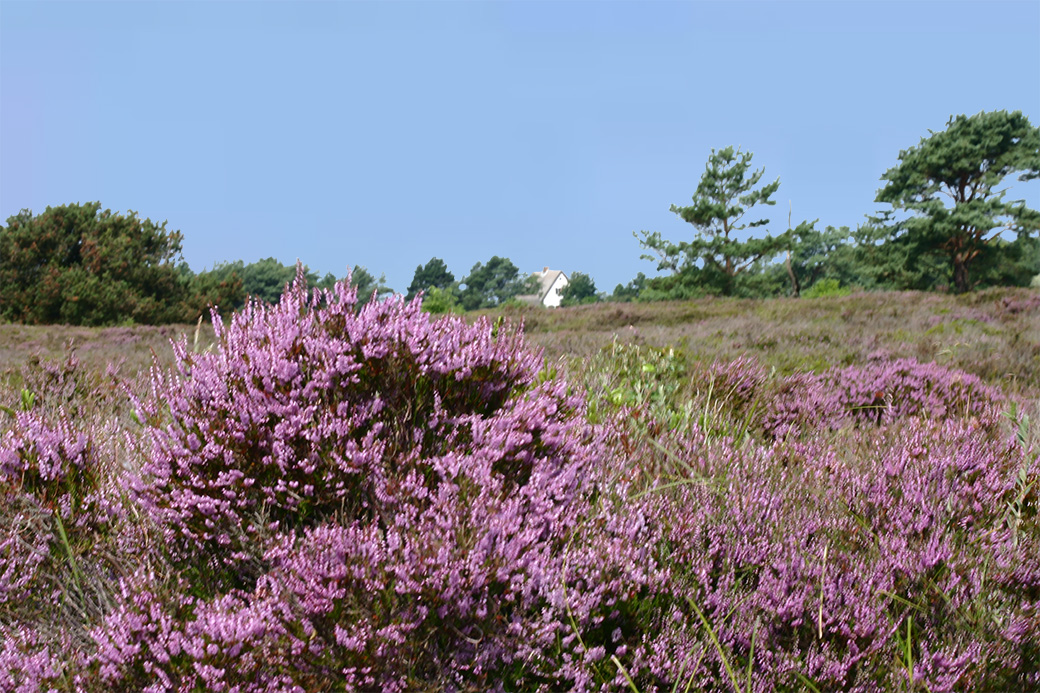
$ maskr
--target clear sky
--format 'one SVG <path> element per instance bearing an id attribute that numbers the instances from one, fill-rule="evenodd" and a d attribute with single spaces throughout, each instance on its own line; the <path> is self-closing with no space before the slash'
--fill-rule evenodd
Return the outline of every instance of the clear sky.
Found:
<path id="1" fill-rule="evenodd" d="M 116 211 L 130 210 L 184 232 L 184 256 L 196 272 L 223 261 L 276 258 L 340 276 L 359 263 L 403 293 L 417 265 L 439 256 L 461 280 L 476 262 L 504 255 L 526 273 L 543 267 L 588 273 L 605 292 L 653 268 L 632 233 L 645 228 L 677 241 L 694 230 L 668 211 L 671 204 L 688 205 L 712 148 L 738 145 L 754 153 L 753 165 L 781 183 L 768 230 L 785 230 L 789 200 L 796 224 L 803 219 L 853 227 L 881 207 L 874 202 L 880 176 L 931 130 L 943 130 L 950 115 L 1019 109 L 1040 126 L 1040 1 L 824 2 L 184 2 L 64 2 L 0 0 L 0 218 L 73 202 L 97 201 Z M 1040 185 L 1015 183 L 1008 196 L 1040 208 Z"/>

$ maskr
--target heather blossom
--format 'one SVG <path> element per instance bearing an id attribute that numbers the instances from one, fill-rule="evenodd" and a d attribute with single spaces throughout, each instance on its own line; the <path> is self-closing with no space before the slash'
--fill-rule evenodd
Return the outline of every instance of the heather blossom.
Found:
<path id="1" fill-rule="evenodd" d="M 143 672 L 141 657 L 154 658 L 154 638 L 166 632 L 169 610 L 187 610 L 187 621 L 162 638 L 178 642 L 180 658 L 150 666 L 181 688 L 247 678 L 260 682 L 254 690 L 273 690 L 288 671 L 312 683 L 340 681 L 353 688 L 409 689 L 418 680 L 489 682 L 503 678 L 523 646 L 551 647 L 562 626 L 528 625 L 529 615 L 547 607 L 556 585 L 559 556 L 579 518 L 591 470 L 604 456 L 563 381 L 540 381 L 541 358 L 525 349 L 519 332 L 482 321 L 470 327 L 455 317 L 434 321 L 413 302 L 373 302 L 358 310 L 354 291 L 344 286 L 311 295 L 298 283 L 273 307 L 254 302 L 225 325 L 214 315 L 219 349 L 199 355 L 178 344 L 176 371 L 154 370 L 151 397 L 139 400 L 140 418 L 148 423 L 152 447 L 135 487 L 138 498 L 164 530 L 172 564 L 201 577 L 199 592 L 181 606 L 129 602 L 111 615 L 96 636 L 109 641 L 129 627 L 149 644 L 136 651 L 120 648 L 130 669 Z M 105 670 L 112 674 L 117 657 L 111 656 Z"/>
<path id="2" fill-rule="evenodd" d="M 814 373 L 769 373 L 750 357 L 687 369 L 679 351 L 613 347 L 611 373 L 558 378 L 509 324 L 432 317 L 399 298 L 360 306 L 349 284 L 310 293 L 300 277 L 274 306 L 255 302 L 227 320 L 213 316 L 217 344 L 207 352 L 176 342 L 174 368 L 153 367 L 146 388 L 132 390 L 134 417 L 84 421 L 58 407 L 14 413 L 0 439 L 0 490 L 5 494 L 0 544 L 0 691 L 398 691 L 841 690 L 1040 690 L 1040 529 L 1036 517 L 1040 472 L 1035 442 L 1007 431 L 1004 394 L 970 375 L 930 363 L 882 358 Z"/>

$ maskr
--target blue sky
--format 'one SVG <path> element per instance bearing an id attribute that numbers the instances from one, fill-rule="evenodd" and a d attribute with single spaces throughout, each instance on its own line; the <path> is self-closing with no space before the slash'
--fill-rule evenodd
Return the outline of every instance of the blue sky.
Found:
<path id="1" fill-rule="evenodd" d="M 404 292 L 417 265 L 440 256 L 459 279 L 493 255 L 508 257 L 525 273 L 544 267 L 589 273 L 605 292 L 641 272 L 655 274 L 632 233 L 645 228 L 676 241 L 694 231 L 668 211 L 671 204 L 688 205 L 712 148 L 737 145 L 754 153 L 753 165 L 781 183 L 768 230 L 785 230 L 789 200 L 795 221 L 820 218 L 820 225 L 856 225 L 881 206 L 873 202 L 881 175 L 930 130 L 943 130 L 950 115 L 1019 109 L 1040 126 L 1040 2 L 460 2 L 64 2 L 0 0 L 0 220 L 27 209 L 98 200 L 112 210 L 130 210 L 184 232 L 184 256 L 196 272 L 223 261 L 275 258 L 339 276 L 358 263 Z M 1008 195 L 1040 208 L 1040 184 L 1015 183 Z"/>

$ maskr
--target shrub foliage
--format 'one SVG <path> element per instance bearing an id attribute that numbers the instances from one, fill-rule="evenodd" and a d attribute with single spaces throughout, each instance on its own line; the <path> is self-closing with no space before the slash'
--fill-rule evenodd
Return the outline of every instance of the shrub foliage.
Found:
<path id="1" fill-rule="evenodd" d="M 507 324 L 432 317 L 416 301 L 359 302 L 348 284 L 309 292 L 300 274 L 276 305 L 253 301 L 226 323 L 215 315 L 213 350 L 176 345 L 174 368 L 153 367 L 146 386 L 127 384 L 135 414 L 113 403 L 108 383 L 69 379 L 80 406 L 25 389 L 4 411 L 0 469 L 4 526 L 0 536 L 0 691 L 596 690 L 1030 691 L 1040 687 L 1040 540 L 1037 443 L 1020 404 L 964 372 L 910 359 L 886 359 L 785 376 L 748 358 L 701 365 L 678 351 L 615 345 L 561 378 Z"/>
<path id="2" fill-rule="evenodd" d="M 49 207 L 44 213 L 34 216 L 27 209 L 8 219 L 6 227 L 0 227 L 0 314 L 7 320 L 36 324 L 107 325 L 129 320 L 146 325 L 182 321 L 187 288 L 181 283 L 176 264 L 181 252 L 181 235 L 147 219 L 141 220 L 132 211 L 126 215 L 103 210 L 97 202 Z"/>

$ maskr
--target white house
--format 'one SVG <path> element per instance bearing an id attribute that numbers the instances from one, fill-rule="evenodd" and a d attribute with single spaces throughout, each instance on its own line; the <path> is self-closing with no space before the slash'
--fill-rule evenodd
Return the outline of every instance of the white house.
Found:
<path id="1" fill-rule="evenodd" d="M 563 271 L 557 270 L 552 270 L 548 267 L 544 267 L 543 271 L 532 273 L 532 277 L 536 278 L 538 282 L 538 294 L 517 296 L 518 300 L 534 305 L 542 305 L 546 307 L 559 307 L 561 302 L 563 288 L 570 283 Z"/>

